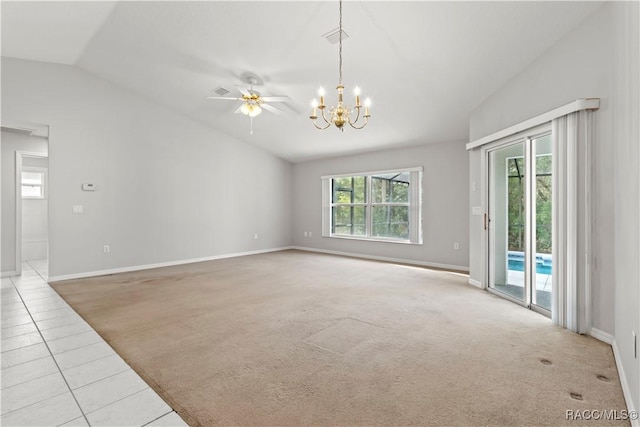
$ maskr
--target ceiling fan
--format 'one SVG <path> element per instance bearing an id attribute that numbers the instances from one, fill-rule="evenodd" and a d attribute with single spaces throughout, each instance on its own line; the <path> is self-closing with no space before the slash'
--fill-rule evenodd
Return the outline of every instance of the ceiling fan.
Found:
<path id="1" fill-rule="evenodd" d="M 291 99 L 287 96 L 262 96 L 261 93 L 253 89 L 253 85 L 258 85 L 259 80 L 256 76 L 250 75 L 245 78 L 245 81 L 251 86 L 248 89 L 238 85 L 235 86 L 240 92 L 242 96 L 238 97 L 210 96 L 206 98 L 209 99 L 242 101 L 242 105 L 237 108 L 234 113 L 243 113 L 251 118 L 255 117 L 261 113 L 263 109 L 278 114 L 282 114 L 283 112 L 268 103 L 282 102 L 286 102 Z"/>

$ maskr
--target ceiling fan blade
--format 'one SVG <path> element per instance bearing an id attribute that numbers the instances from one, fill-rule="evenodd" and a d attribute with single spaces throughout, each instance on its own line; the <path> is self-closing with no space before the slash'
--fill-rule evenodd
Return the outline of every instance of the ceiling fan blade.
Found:
<path id="1" fill-rule="evenodd" d="M 269 111 L 276 114 L 282 114 L 284 113 L 280 110 L 270 105 L 266 104 L 261 104 L 261 107 L 268 111 Z"/>
<path id="2" fill-rule="evenodd" d="M 239 85 L 235 85 L 236 88 L 244 95 L 248 97 L 251 97 L 251 92 L 250 94 L 249 90 L 244 87 Z"/>
<path id="3" fill-rule="evenodd" d="M 238 100 L 242 100 L 242 98 L 223 97 L 222 97 L 208 96 L 207 99 L 227 100 L 232 100 L 236 101 Z"/>
<path id="4" fill-rule="evenodd" d="M 237 114 L 242 112 L 241 110 L 244 104 L 243 104 L 234 111 L 234 114 Z"/>
<path id="5" fill-rule="evenodd" d="M 287 96 L 268 96 L 264 97 L 261 97 L 262 100 L 266 102 L 286 102 L 290 101 L 290 98 Z"/>

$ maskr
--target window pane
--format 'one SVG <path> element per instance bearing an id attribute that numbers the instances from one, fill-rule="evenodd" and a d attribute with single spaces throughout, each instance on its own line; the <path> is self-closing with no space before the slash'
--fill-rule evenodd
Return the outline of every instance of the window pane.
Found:
<path id="1" fill-rule="evenodd" d="M 551 227 L 552 223 L 552 156 L 549 154 L 536 156 L 536 215 L 537 219 L 536 228 L 536 252 L 546 254 L 552 254 L 552 231 Z M 542 139 L 538 139 L 536 147 L 538 152 L 549 152 L 551 149 L 549 136 L 546 136 L 548 147 L 545 151 L 542 145 Z"/>
<path id="2" fill-rule="evenodd" d="M 552 176 L 537 176 L 536 183 L 536 215 L 537 219 L 536 228 L 536 249 L 537 253 L 552 254 Z"/>
<path id="3" fill-rule="evenodd" d="M 406 206 L 374 206 L 372 209 L 372 228 L 372 236 L 377 237 L 386 237 L 409 240 L 409 208 Z"/>
<path id="4" fill-rule="evenodd" d="M 540 155 L 536 157 L 536 164 L 537 174 L 552 174 L 552 159 L 551 155 Z"/>
<path id="5" fill-rule="evenodd" d="M 22 184 L 27 185 L 42 185 L 43 178 L 43 174 L 40 172 L 22 172 Z"/>
<path id="6" fill-rule="evenodd" d="M 35 198 L 41 198 L 43 197 L 42 190 L 42 186 L 28 185 L 22 185 L 22 197 Z"/>
<path id="7" fill-rule="evenodd" d="M 339 190 L 335 191 L 335 198 L 334 203 L 340 203 L 349 204 L 353 203 L 352 199 L 351 198 L 353 193 L 350 191 L 346 191 Z"/>
<path id="8" fill-rule="evenodd" d="M 361 206 L 337 206 L 332 208 L 333 222 L 333 234 L 340 235 L 345 235 L 362 236 L 366 235 L 365 207 Z"/>
<path id="9" fill-rule="evenodd" d="M 366 180 L 364 176 L 355 176 L 353 177 L 345 177 L 335 178 L 332 180 L 333 198 L 332 203 L 366 203 Z"/>
<path id="10" fill-rule="evenodd" d="M 373 203 L 409 203 L 409 172 L 380 175 L 372 176 L 372 195 Z"/>
<path id="11" fill-rule="evenodd" d="M 517 178 L 524 179 L 525 167 L 524 160 L 523 156 L 519 158 L 513 158 L 507 159 L 508 171 L 508 176 L 511 178 Z"/>

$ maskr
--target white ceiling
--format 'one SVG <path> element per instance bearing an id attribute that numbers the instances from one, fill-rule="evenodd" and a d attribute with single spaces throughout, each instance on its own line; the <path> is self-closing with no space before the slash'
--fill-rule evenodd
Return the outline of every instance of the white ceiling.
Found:
<path id="1" fill-rule="evenodd" d="M 242 140 L 261 147 L 285 159 L 295 161 L 416 144 L 467 141 L 469 114 L 484 100 L 598 8 L 601 3 L 584 1 L 453 2 L 345 1 L 343 8 L 343 25 L 350 38 L 344 41 L 344 82 L 348 93 L 357 84 L 373 100 L 371 123 L 363 130 L 315 130 L 309 119 L 310 103 L 320 85 L 327 89 L 327 105 L 335 103 L 335 86 L 338 80 L 338 48 L 320 36 L 338 26 L 338 1 L 219 1 L 131 2 L 2 2 L 2 56 L 75 65 Z M 292 99 L 288 105 L 275 104 L 287 112 L 280 116 L 265 112 L 253 120 L 254 134 L 249 134 L 249 118 L 232 112 L 239 106 L 235 102 L 206 100 L 219 85 L 233 91 L 244 72 L 256 73 L 265 83 L 257 88 L 265 95 L 287 95 Z"/>

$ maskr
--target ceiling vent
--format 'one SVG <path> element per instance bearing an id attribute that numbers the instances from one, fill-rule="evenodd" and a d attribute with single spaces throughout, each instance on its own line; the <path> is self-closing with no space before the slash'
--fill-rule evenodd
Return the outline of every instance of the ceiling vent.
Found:
<path id="1" fill-rule="evenodd" d="M 333 44 L 337 44 L 339 41 L 340 31 L 340 27 L 338 27 L 322 35 L 329 43 Z M 343 27 L 342 30 L 342 39 L 343 41 L 349 38 L 349 36 L 345 31 Z"/>
<path id="2" fill-rule="evenodd" d="M 213 90 L 214 94 L 215 93 L 219 96 L 224 96 L 231 92 L 230 91 L 221 86 L 218 87 Z"/>

